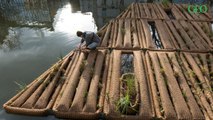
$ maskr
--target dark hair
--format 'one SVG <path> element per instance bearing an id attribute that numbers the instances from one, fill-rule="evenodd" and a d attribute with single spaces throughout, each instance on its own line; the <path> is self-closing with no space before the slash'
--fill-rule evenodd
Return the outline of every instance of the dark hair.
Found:
<path id="1" fill-rule="evenodd" d="M 84 32 L 78 31 L 77 30 L 76 34 L 78 37 L 82 37 L 81 36 L 83 33 Z"/>

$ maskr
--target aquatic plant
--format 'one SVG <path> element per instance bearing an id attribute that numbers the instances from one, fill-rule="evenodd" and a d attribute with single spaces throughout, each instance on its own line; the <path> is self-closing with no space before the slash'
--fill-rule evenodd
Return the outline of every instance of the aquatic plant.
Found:
<path id="1" fill-rule="evenodd" d="M 19 83 L 16 81 L 13 82 L 17 85 L 18 85 L 19 89 L 19 90 L 16 91 L 18 92 L 23 90 L 28 86 L 24 83 Z"/>
<path id="2" fill-rule="evenodd" d="M 116 103 L 116 110 L 121 112 L 123 114 L 134 114 L 138 112 L 137 110 L 138 106 L 138 102 L 139 100 L 138 95 L 136 89 L 135 82 L 135 78 L 134 74 L 130 73 L 126 73 L 122 75 L 121 79 L 122 85 L 121 83 L 121 88 L 122 94 L 118 101 Z"/>

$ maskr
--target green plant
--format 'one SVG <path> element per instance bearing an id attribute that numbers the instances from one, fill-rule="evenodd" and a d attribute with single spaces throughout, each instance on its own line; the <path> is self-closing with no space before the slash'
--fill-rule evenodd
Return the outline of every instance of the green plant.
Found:
<path id="1" fill-rule="evenodd" d="M 163 68 L 160 68 L 160 73 L 162 74 L 166 73 L 165 72 Z"/>
<path id="2" fill-rule="evenodd" d="M 189 76 L 191 77 L 195 77 L 196 76 L 194 72 L 195 71 L 190 70 L 188 73 Z"/>
<path id="3" fill-rule="evenodd" d="M 116 103 L 116 110 L 121 112 L 123 114 L 135 114 L 133 113 L 137 112 L 138 101 L 136 100 L 138 100 L 136 96 L 137 96 L 135 82 L 135 78 L 134 74 L 130 73 L 125 73 L 127 74 L 123 74 L 121 78 L 121 83 L 122 81 L 121 87 L 122 95 Z"/>
<path id="4" fill-rule="evenodd" d="M 162 0 L 162 5 L 163 3 L 164 7 L 169 7 L 169 5 L 170 1 L 168 0 Z"/>
<path id="5" fill-rule="evenodd" d="M 105 95 L 107 102 L 111 101 L 110 100 L 109 93 L 107 91 Z"/>
<path id="6" fill-rule="evenodd" d="M 203 67 L 202 66 L 201 71 L 204 75 L 205 74 L 207 73 L 207 70 Z"/>
<path id="7" fill-rule="evenodd" d="M 14 82 L 17 86 L 18 84 L 19 90 L 17 90 L 17 92 L 21 91 L 25 89 L 26 89 L 27 85 L 24 83 L 19 83 L 15 81 Z"/>
<path id="8" fill-rule="evenodd" d="M 120 28 L 121 30 L 121 34 L 124 35 L 125 35 L 125 31 L 126 33 L 125 28 Z"/>
<path id="9" fill-rule="evenodd" d="M 59 57 L 57 57 L 59 60 L 63 60 L 63 56 L 61 51 L 59 54 Z"/>
<path id="10" fill-rule="evenodd" d="M 116 109 L 121 111 L 122 114 L 127 114 L 128 109 L 130 108 L 130 104 L 131 104 L 129 95 L 128 94 L 125 96 L 120 98 L 118 102 L 117 103 L 117 108 Z"/>
<path id="11" fill-rule="evenodd" d="M 187 96 L 185 91 L 182 91 L 182 94 L 184 98 L 186 101 L 187 103 L 188 101 Z"/>
<path id="12" fill-rule="evenodd" d="M 174 77 L 178 78 L 179 77 L 178 72 L 174 71 Z"/>
<path id="13" fill-rule="evenodd" d="M 82 62 L 80 66 L 80 72 L 83 72 L 84 68 L 87 64 L 87 61 L 86 60 L 82 61 Z"/>

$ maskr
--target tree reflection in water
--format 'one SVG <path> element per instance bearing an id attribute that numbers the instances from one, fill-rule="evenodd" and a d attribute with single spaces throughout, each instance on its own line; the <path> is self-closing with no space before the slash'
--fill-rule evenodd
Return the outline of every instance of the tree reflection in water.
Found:
<path id="1" fill-rule="evenodd" d="M 121 74 L 129 73 L 133 73 L 133 54 L 122 54 L 121 59 Z"/>
<path id="2" fill-rule="evenodd" d="M 21 44 L 20 40 L 21 32 L 20 30 L 16 30 L 13 28 L 9 28 L 8 32 L 9 30 L 9 35 L 7 36 L 6 37 L 3 41 L 2 46 L 1 44 L 1 48 L 5 51 L 14 50 L 15 49 L 19 49 L 21 45 Z"/>

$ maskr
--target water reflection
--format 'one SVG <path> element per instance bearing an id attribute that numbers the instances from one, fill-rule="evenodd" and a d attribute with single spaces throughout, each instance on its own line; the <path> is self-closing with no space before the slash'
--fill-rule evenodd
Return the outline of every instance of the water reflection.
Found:
<path id="1" fill-rule="evenodd" d="M 32 80 L 38 76 L 56 62 L 60 56 L 63 56 L 76 47 L 80 39 L 74 34 L 78 30 L 82 30 L 97 31 L 97 27 L 94 21 L 95 21 L 91 12 L 85 12 L 83 15 L 77 8 L 81 7 L 74 7 L 69 0 L 2 0 L 0 2 L 0 77 L 0 89 L 0 103 L 1 105 L 15 95 L 18 87 L 14 82 L 29 84 Z M 26 118 L 27 119 L 53 119 L 53 117 L 46 117 L 48 118 L 40 117 L 28 117 L 6 114 L 1 108 L 0 113 L 0 119 L 17 119 L 21 120 Z"/>

